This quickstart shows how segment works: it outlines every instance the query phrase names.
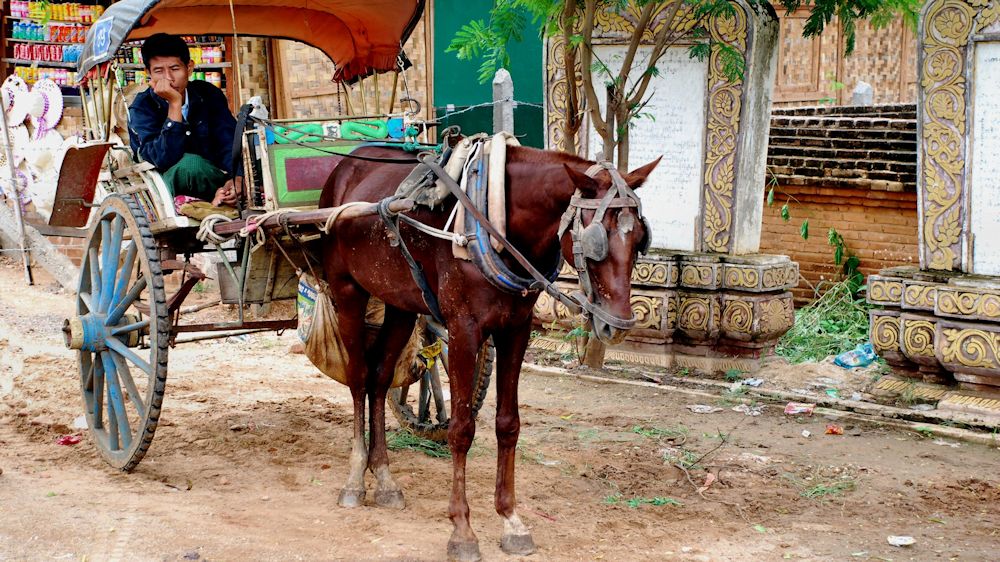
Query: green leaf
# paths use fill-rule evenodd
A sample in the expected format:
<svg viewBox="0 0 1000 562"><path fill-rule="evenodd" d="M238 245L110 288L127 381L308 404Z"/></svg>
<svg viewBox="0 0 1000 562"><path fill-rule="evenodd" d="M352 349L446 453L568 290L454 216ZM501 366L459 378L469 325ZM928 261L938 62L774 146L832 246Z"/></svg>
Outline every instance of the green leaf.
<svg viewBox="0 0 1000 562"><path fill-rule="evenodd" d="M573 48L577 47L582 43L584 38L583 35L578 34L574 34L569 36L569 43Z"/></svg>
<svg viewBox="0 0 1000 562"><path fill-rule="evenodd" d="M691 45L688 50L689 54L689 57L697 60L703 62L707 59L711 52L711 45L708 43L696 43L698 44Z"/></svg>
<svg viewBox="0 0 1000 562"><path fill-rule="evenodd" d="M762 525L756 523L753 527L754 530L762 534L767 532L767 528Z"/></svg>
<svg viewBox="0 0 1000 562"><path fill-rule="evenodd" d="M786 222L790 220L790 213L788 204L786 203L781 207L780 211L780 215L782 219Z"/></svg>
<svg viewBox="0 0 1000 562"><path fill-rule="evenodd" d="M808 218L801 223L800 229L800 235L804 240L808 240L809 236L809 223Z"/></svg>
<svg viewBox="0 0 1000 562"><path fill-rule="evenodd" d="M767 196L767 204L768 206L772 206L774 201L774 198L775 190L773 186L769 189Z"/></svg>

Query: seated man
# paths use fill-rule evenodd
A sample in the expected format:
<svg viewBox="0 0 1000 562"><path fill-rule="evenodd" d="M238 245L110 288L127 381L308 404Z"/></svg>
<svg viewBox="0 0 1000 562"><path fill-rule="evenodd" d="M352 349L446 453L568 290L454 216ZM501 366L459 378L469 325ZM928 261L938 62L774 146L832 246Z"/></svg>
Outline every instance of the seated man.
<svg viewBox="0 0 1000 562"><path fill-rule="evenodd" d="M129 109L129 132L131 146L138 156L154 165L161 173L173 196L185 195L211 202L213 206L234 205L237 200L237 193L228 177L232 169L231 156L236 124L223 92L216 86L201 80L188 81L194 67L186 43L178 36L160 33L146 39L141 49L143 61L150 78L150 87L135 98Z"/></svg>

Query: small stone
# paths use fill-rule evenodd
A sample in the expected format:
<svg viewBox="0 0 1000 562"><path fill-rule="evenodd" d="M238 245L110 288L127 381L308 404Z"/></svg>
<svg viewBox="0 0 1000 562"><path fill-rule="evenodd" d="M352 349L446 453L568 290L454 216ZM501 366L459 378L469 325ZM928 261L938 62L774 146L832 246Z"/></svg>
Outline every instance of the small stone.
<svg viewBox="0 0 1000 562"><path fill-rule="evenodd" d="M270 501L270 497L265 495L261 497L261 501Z"/></svg>
<svg viewBox="0 0 1000 562"><path fill-rule="evenodd" d="M219 484L225 486L230 484L230 480L229 479L225 477L221 477L219 480Z"/></svg>
<svg viewBox="0 0 1000 562"><path fill-rule="evenodd" d="M200 558L200 554L196 551L191 551L184 554L183 557L186 560L199 560Z"/></svg>
<svg viewBox="0 0 1000 562"><path fill-rule="evenodd" d="M0 469L0 475L4 474L3 473L3 469L1 467Z"/></svg>
<svg viewBox="0 0 1000 562"><path fill-rule="evenodd" d="M915 539L911 536L888 536L887 539L890 544L897 547L909 546L915 544Z"/></svg>

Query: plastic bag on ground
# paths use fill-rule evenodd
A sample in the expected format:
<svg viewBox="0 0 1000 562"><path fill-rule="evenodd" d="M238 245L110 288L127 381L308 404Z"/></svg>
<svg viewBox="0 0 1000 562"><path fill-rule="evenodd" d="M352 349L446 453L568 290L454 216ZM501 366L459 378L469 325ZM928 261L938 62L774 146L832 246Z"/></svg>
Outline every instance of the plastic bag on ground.
<svg viewBox="0 0 1000 562"><path fill-rule="evenodd" d="M860 344L853 350L840 354L834 359L834 363L839 366L847 369L859 367L865 367L869 365L877 359L877 355L874 351L870 343Z"/></svg>

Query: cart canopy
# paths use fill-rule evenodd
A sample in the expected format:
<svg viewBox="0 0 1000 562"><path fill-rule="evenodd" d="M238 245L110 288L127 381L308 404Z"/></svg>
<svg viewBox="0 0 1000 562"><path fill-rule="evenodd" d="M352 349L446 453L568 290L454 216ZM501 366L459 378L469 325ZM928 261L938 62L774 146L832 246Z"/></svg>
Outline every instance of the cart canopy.
<svg viewBox="0 0 1000 562"><path fill-rule="evenodd" d="M119 47L128 40L141 39L160 32L182 35L229 35L236 31L237 35L288 39L301 42L323 50L336 65L334 80L349 82L366 75L395 69L402 46L421 16L425 0L122 0L112 5L90 28L78 66L78 78L82 79L90 69L113 58Z"/></svg>

